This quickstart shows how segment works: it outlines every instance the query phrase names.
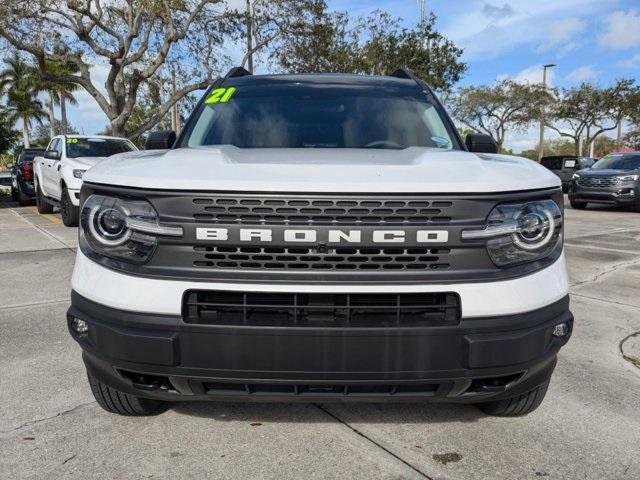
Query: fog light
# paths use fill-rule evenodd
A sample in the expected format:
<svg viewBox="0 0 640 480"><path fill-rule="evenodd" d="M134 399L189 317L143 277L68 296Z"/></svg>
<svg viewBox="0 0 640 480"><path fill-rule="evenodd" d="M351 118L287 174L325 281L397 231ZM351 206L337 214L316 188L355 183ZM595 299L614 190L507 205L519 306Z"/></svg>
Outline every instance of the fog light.
<svg viewBox="0 0 640 480"><path fill-rule="evenodd" d="M567 336L569 332L569 327L566 323L562 323L555 326L552 332L553 336L561 338Z"/></svg>
<svg viewBox="0 0 640 480"><path fill-rule="evenodd" d="M88 332L88 324L84 321L80 319L74 317L71 323L71 326L74 331L79 334L84 334Z"/></svg>

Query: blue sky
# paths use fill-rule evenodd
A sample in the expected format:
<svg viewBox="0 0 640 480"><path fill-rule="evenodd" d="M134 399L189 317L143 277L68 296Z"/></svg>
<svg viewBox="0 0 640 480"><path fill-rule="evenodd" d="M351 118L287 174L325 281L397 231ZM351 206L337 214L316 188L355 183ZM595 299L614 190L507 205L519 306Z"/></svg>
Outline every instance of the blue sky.
<svg viewBox="0 0 640 480"><path fill-rule="evenodd" d="M459 85L488 84L505 77L534 82L541 81L542 71L541 65L547 63L557 64L550 77L551 84L560 87L568 87L584 81L605 85L620 77L640 78L640 0L533 0L491 1L465 0L427 0L427 9L435 12L438 17L438 29L465 50L463 58L470 68ZM380 8L402 18L408 26L416 23L419 17L417 0L328 0L330 7L339 10L347 10L354 15L365 14ZM70 116L73 124L90 133L100 130L107 124L106 119L89 95L81 94L79 107L72 107ZM532 147L536 142L535 128L527 132L514 132L507 137L507 145L517 151ZM96 78L107 74L104 67L96 66L93 71Z"/></svg>

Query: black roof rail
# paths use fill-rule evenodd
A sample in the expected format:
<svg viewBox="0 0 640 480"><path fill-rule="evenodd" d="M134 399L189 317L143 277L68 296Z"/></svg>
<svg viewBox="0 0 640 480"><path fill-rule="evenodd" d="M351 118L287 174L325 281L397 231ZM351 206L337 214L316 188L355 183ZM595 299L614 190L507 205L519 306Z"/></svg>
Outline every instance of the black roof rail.
<svg viewBox="0 0 640 480"><path fill-rule="evenodd" d="M430 90L430 86L424 81L415 75L410 69L404 67L397 69L389 76L404 79L409 79L414 81L422 87L426 87Z"/></svg>
<svg viewBox="0 0 640 480"><path fill-rule="evenodd" d="M234 67L225 75L224 80L231 78L250 76L252 75L252 73L242 67Z"/></svg>
<svg viewBox="0 0 640 480"><path fill-rule="evenodd" d="M392 77L415 80L416 76L409 69L405 68L399 68L389 75Z"/></svg>

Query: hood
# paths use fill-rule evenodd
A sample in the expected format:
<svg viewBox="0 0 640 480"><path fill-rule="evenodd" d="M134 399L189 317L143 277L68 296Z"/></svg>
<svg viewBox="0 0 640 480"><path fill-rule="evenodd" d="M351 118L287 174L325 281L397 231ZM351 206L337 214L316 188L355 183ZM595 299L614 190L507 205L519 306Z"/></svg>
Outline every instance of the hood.
<svg viewBox="0 0 640 480"><path fill-rule="evenodd" d="M636 169L629 170L615 169L585 169L578 172L580 176L591 177L613 176L622 175L631 175L635 174L640 173L640 171Z"/></svg>
<svg viewBox="0 0 640 480"><path fill-rule="evenodd" d="M85 167L88 169L94 166L98 163L103 161L107 159L107 157L75 157L77 158L70 159L79 167Z"/></svg>
<svg viewBox="0 0 640 480"><path fill-rule="evenodd" d="M132 152L111 157L90 170L83 179L88 182L153 189L292 192L417 193L474 193L514 191L560 187L560 178L536 162L518 157L488 154L476 154L463 151L442 151L414 146L403 150L345 149L242 149L232 146L186 148L164 151Z"/></svg>

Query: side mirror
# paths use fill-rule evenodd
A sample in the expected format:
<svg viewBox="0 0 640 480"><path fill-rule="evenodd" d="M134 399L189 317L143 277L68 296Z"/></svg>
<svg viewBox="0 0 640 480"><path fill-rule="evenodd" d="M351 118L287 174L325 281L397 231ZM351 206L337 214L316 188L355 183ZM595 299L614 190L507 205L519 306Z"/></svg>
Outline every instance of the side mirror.
<svg viewBox="0 0 640 480"><path fill-rule="evenodd" d="M151 132L148 136L145 143L145 150L159 150L170 149L176 141L176 133L171 130L163 130L159 131Z"/></svg>
<svg viewBox="0 0 640 480"><path fill-rule="evenodd" d="M60 154L58 151L54 150L46 150L44 154L44 158L46 159L55 160L60 160Z"/></svg>
<svg viewBox="0 0 640 480"><path fill-rule="evenodd" d="M498 153L498 148L496 143L492 137L488 135L476 133L472 133L467 135L465 140L465 144L467 148L470 152L481 153Z"/></svg>

